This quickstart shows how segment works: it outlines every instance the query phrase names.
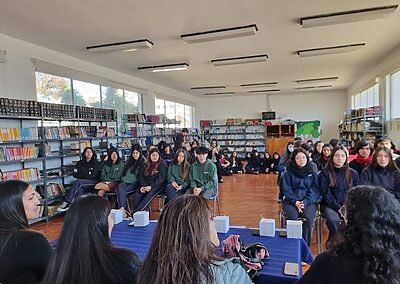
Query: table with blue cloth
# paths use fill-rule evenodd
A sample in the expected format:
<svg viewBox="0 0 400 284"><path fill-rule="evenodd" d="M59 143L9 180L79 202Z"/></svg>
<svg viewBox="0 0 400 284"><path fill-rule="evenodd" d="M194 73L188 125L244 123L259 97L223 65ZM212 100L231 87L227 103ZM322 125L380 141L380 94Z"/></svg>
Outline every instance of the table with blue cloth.
<svg viewBox="0 0 400 284"><path fill-rule="evenodd" d="M275 237L267 237L253 236L253 229L241 228L232 228L225 234L217 234L221 244L230 234L239 235L242 242L249 243L260 242L266 246L270 254L270 259L266 260L257 283L266 283L270 284L279 283L294 283L301 277L301 262L311 263L313 259L311 252L303 239L290 239L279 237L278 231ZM129 222L125 221L114 226L111 238L112 242L115 246L129 249L133 251L143 259L147 253L151 243L153 234L157 223L151 222L147 227L134 227L128 226ZM285 262L291 262L298 263L300 275L299 277L284 275L283 272Z"/></svg>

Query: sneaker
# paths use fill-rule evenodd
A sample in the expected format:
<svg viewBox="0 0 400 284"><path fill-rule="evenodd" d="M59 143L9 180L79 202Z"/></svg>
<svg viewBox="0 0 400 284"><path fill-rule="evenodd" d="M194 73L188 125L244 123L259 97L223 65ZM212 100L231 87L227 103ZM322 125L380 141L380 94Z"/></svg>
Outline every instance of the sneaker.
<svg viewBox="0 0 400 284"><path fill-rule="evenodd" d="M68 210L70 205L69 203L64 201L60 207L58 208L57 209L58 212L64 212Z"/></svg>
<svg viewBox="0 0 400 284"><path fill-rule="evenodd" d="M223 183L223 180L222 177L219 181L219 183Z"/></svg>
<svg viewBox="0 0 400 284"><path fill-rule="evenodd" d="M240 170L237 172L241 174L244 172Z"/></svg>

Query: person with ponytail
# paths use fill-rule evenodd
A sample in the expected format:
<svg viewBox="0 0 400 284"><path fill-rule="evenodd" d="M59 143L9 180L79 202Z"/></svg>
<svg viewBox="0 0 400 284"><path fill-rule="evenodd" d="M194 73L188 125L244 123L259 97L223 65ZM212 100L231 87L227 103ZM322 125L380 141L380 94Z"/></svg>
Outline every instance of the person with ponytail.
<svg viewBox="0 0 400 284"><path fill-rule="evenodd" d="M188 155L187 151L181 148L177 150L174 158L168 169L167 177L168 183L166 187L167 200L168 202L172 200L181 195L185 194L187 189L189 188L189 173L190 165L187 160L187 155Z"/></svg>
<svg viewBox="0 0 400 284"><path fill-rule="evenodd" d="M333 150L326 167L320 173L318 178L319 182L319 189L322 195L321 210L326 219L326 223L329 231L329 235L327 243L327 246L331 245L331 242L336 236L341 219L339 210L343 206L347 192L350 188L359 184L360 183L358 173L349 167L347 160L348 158L346 149L342 146L336 146Z"/></svg>
<svg viewBox="0 0 400 284"><path fill-rule="evenodd" d="M29 229L29 221L36 218L40 204L37 193L32 186L23 181L17 180L8 180L0 183L0 283L24 283L29 284L40 283L45 274L51 254L51 247L45 236L38 232Z"/></svg>
<svg viewBox="0 0 400 284"><path fill-rule="evenodd" d="M349 165L352 169L356 170L359 175L360 176L363 169L367 167L369 164L372 158L371 154L373 149L371 144L369 141L365 140L360 140L357 144L354 150L355 154L356 154L356 158L349 163Z"/></svg>
<svg viewBox="0 0 400 284"><path fill-rule="evenodd" d="M309 269L297 283L302 284L337 283L366 284L400 284L400 203L388 192L381 187L371 186L358 186L349 190L342 210L344 217L344 226L340 233L339 243L333 245L329 250L318 255Z"/></svg>
<svg viewBox="0 0 400 284"><path fill-rule="evenodd" d="M316 213L316 204L320 196L317 183L317 175L309 162L309 155L303 148L296 148L291 155L291 157L287 164L287 168L282 176L280 185L283 195L283 209L285 218L289 220L297 220L300 218L305 219L303 223L303 237L307 244L310 246L312 229Z"/></svg>
<svg viewBox="0 0 400 284"><path fill-rule="evenodd" d="M332 145L330 144L324 144L322 148L322 153L320 158L316 163L319 171L322 171L325 167L326 166L330 156L333 149Z"/></svg>
<svg viewBox="0 0 400 284"><path fill-rule="evenodd" d="M167 178L167 174L168 168L166 164L162 159L157 148L153 148L149 151L147 160L142 170L139 178L140 184L140 188L136 191L135 196L135 211L142 211L149 206L154 197L163 192L166 184Z"/></svg>

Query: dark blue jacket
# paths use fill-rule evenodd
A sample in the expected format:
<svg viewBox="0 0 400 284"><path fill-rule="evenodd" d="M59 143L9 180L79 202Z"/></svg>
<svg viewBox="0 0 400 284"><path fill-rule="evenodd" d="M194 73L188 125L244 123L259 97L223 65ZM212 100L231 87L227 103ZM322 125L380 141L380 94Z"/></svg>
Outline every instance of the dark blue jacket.
<svg viewBox="0 0 400 284"><path fill-rule="evenodd" d="M354 170L350 168L351 173L353 181L351 186L348 185L345 172L346 172L344 167L337 169L335 167L336 181L336 186L332 187L329 186L330 182L329 174L328 174L327 168L320 172L318 180L319 188L322 195L322 201L321 203L326 205L332 209L338 211L344 203L345 197L347 192L350 187L359 185L360 182L358 173Z"/></svg>
<svg viewBox="0 0 400 284"><path fill-rule="evenodd" d="M297 176L288 168L283 174L281 181L281 188L283 192L285 201L295 205L296 201L304 201L305 206L312 204L316 204L320 197L320 194L318 190L318 177L316 173L309 174L307 177L301 178Z"/></svg>
<svg viewBox="0 0 400 284"><path fill-rule="evenodd" d="M361 177L361 184L366 185L372 185L379 186L384 188L393 194L394 194L397 199L400 199L400 171L395 170L391 170L387 168L383 168L377 165L377 169L373 169L370 167L365 168L362 172Z"/></svg>

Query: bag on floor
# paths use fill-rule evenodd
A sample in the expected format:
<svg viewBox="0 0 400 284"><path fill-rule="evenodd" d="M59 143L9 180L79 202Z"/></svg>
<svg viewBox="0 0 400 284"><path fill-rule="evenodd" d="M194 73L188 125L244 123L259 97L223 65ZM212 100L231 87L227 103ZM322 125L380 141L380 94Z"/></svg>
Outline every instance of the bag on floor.
<svg viewBox="0 0 400 284"><path fill-rule="evenodd" d="M250 243L246 244L240 241L240 235L231 235L222 242L222 251L224 256L229 258L234 257L239 257L241 264L245 269L252 280L256 280L259 276L259 272L263 267L265 259L266 261L269 257L269 253L267 249L263 244L259 243Z"/></svg>

